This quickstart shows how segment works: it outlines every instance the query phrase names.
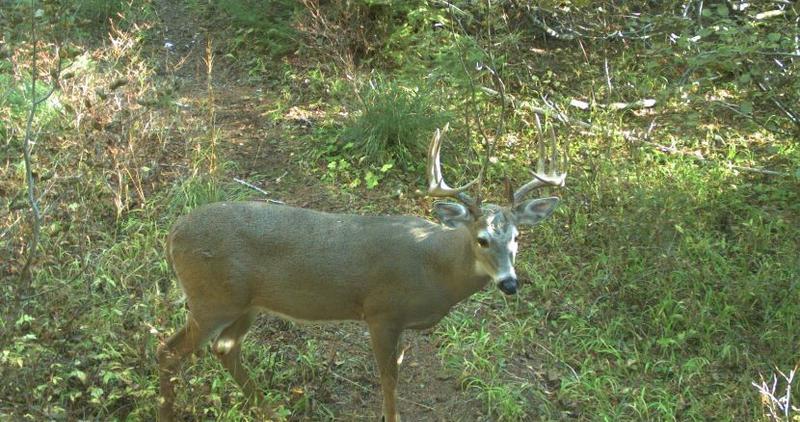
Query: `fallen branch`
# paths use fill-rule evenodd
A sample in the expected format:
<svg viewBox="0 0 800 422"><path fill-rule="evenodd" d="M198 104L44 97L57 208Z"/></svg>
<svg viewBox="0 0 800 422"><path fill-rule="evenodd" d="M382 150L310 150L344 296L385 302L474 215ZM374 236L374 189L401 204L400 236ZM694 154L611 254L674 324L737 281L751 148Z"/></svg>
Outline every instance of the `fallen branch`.
<svg viewBox="0 0 800 422"><path fill-rule="evenodd" d="M591 103L573 98L570 101L570 105L581 110L586 110L590 108L603 108L616 111L631 109L642 109L655 107L656 99L643 99L632 102L615 102L607 104L597 103Z"/></svg>
<svg viewBox="0 0 800 422"><path fill-rule="evenodd" d="M775 176L788 177L792 174L787 173L770 170L764 169L747 167L735 165L728 163L729 168L741 171L753 172L768 175Z"/></svg>
<svg viewBox="0 0 800 422"><path fill-rule="evenodd" d="M250 188L257 191L265 196L268 196L269 194L268 192L244 180L237 178L233 178L234 181Z"/></svg>
<svg viewBox="0 0 800 422"><path fill-rule="evenodd" d="M754 18L757 20L763 20L767 19L784 15L787 12L784 10L773 10L769 11L763 12L756 14Z"/></svg>
<svg viewBox="0 0 800 422"><path fill-rule="evenodd" d="M590 123L577 119L570 118L569 116L558 109L552 104L545 100L543 100L545 107L539 106L527 101L520 102L520 107L541 115L553 118L567 125L579 126L585 128L590 129L593 127Z"/></svg>

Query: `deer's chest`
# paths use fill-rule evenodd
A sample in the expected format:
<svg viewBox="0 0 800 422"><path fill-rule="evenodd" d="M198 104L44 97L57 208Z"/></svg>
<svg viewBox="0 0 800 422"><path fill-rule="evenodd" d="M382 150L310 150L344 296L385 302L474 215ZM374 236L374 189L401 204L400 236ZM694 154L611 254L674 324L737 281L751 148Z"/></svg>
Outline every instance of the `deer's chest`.
<svg viewBox="0 0 800 422"><path fill-rule="evenodd" d="M433 302L414 310L411 312L407 313L405 327L412 329L426 329L433 326L446 316L450 309L450 306L443 305L440 301L440 303Z"/></svg>

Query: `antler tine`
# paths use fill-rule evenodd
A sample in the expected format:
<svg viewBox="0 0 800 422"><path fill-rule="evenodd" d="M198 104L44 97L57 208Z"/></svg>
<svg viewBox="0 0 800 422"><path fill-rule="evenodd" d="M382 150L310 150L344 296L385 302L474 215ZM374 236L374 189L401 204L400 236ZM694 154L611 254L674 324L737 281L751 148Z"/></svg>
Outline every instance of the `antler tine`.
<svg viewBox="0 0 800 422"><path fill-rule="evenodd" d="M539 120L538 115L537 116L537 127L539 135L539 138L537 142L537 163L536 172L531 174L545 174L545 157L546 153L545 148L545 144L542 140L542 131Z"/></svg>
<svg viewBox="0 0 800 422"><path fill-rule="evenodd" d="M550 143L551 155L550 159L551 171L548 175L545 169L545 142L541 138L542 131L538 115L536 115L537 128L540 135L538 143L538 154L536 171L531 174L535 177L519 188L513 195L513 203L518 203L530 192L545 186L564 187L567 173L558 167L566 168L568 158L568 154L563 154L563 164L560 159L554 130L551 125L551 133L552 137Z"/></svg>
<svg viewBox="0 0 800 422"><path fill-rule="evenodd" d="M465 193L464 191L480 180L480 175L474 180L460 187L454 188L450 187L445 181L442 174L440 158L441 142L441 135L449 129L449 122L441 131L437 128L428 150L428 161L426 171L428 182L428 195L433 197L452 198L458 200L468 207L475 216L480 215L478 202Z"/></svg>

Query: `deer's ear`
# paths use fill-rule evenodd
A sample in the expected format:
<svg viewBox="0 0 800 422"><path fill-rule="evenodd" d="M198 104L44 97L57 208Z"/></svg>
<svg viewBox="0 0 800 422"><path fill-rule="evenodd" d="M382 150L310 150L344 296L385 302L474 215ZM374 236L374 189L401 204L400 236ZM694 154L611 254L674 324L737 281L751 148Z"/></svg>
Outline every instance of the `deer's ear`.
<svg viewBox="0 0 800 422"><path fill-rule="evenodd" d="M532 199L515 206L513 210L518 225L533 225L538 224L542 220L550 216L555 208L559 201L559 198L555 197Z"/></svg>
<svg viewBox="0 0 800 422"><path fill-rule="evenodd" d="M468 208L462 204L451 202L436 202L434 205L434 213L439 220L446 226L453 228L473 222L473 219Z"/></svg>

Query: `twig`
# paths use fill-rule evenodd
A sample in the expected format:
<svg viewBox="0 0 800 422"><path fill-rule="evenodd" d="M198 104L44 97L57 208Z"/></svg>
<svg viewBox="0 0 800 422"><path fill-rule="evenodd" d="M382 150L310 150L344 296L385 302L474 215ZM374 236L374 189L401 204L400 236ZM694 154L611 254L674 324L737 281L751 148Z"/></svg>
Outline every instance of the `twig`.
<svg viewBox="0 0 800 422"><path fill-rule="evenodd" d="M743 171L758 173L768 175L786 177L792 176L788 173L785 173L771 170L741 166L735 165L728 163L728 167L732 169Z"/></svg>
<svg viewBox="0 0 800 422"><path fill-rule="evenodd" d="M57 85L57 77L61 71L62 60L57 46L55 52L58 58L56 71L52 73L52 83L48 92L42 97L37 99L36 94L37 68L37 45L35 8L31 8L31 35L32 45L31 80L31 103L27 119L25 135L23 142L23 155L25 166L25 173L27 184L27 195L32 211L32 233L30 241L26 247L27 257L20 275L23 285L21 291L27 290L32 278L31 267L36 255L40 234L42 218L35 192L35 182L33 177L31 153L33 138L33 122L38 106L49 98L55 90Z"/></svg>
<svg viewBox="0 0 800 422"><path fill-rule="evenodd" d="M16 225L20 222L22 217L20 215L15 221L8 225L6 229L1 233L0 234L0 239L2 239L6 237Z"/></svg>
<svg viewBox="0 0 800 422"><path fill-rule="evenodd" d="M327 369L334 377L349 383L354 386L367 393L371 393L372 391L366 387L352 380L337 373L332 369L329 366Z"/></svg>
<svg viewBox="0 0 800 422"><path fill-rule="evenodd" d="M670 146L666 146L649 140L652 132L655 127L655 120L652 120L643 138L630 131L615 131L615 133L621 136L628 141L649 145L667 154L675 154L692 157L702 161L706 159L696 151L684 151L677 149L674 145ZM560 111L551 103L543 99L547 108L536 106L528 102L523 102L521 105L536 113L540 113L546 116L553 116L563 123L582 127L586 129L591 133L597 131L596 127L589 123L569 117L567 114ZM756 168L734 165L728 162L728 167L732 169L763 174L772 176L787 177L793 176L788 173L765 169ZM653 106L648 99L636 101L630 104L646 107Z"/></svg>
<svg viewBox="0 0 800 422"><path fill-rule="evenodd" d="M640 109L651 108L656 105L656 99L642 99L632 102L615 102L607 104L597 103L591 103L574 98L570 100L570 105L585 111L591 107L604 108L616 111L631 109Z"/></svg>
<svg viewBox="0 0 800 422"><path fill-rule="evenodd" d="M327 367L328 372L332 374L334 377L349 383L354 386L367 393L372 393L372 391L366 387L352 380L337 373L329 367ZM397 398L402 401L412 404L431 411L435 411L435 408L403 397L398 395Z"/></svg>
<svg viewBox="0 0 800 422"><path fill-rule="evenodd" d="M282 174L282 175L275 179L276 184L277 183L280 183L283 178L289 174L288 170Z"/></svg>
<svg viewBox="0 0 800 422"><path fill-rule="evenodd" d="M522 102L521 106L537 114L540 114L547 117L552 117L565 124L576 125L585 128L591 128L592 124L580 120L571 118L556 108L549 102L543 98L546 107L537 106L529 102Z"/></svg>
<svg viewBox="0 0 800 422"><path fill-rule="evenodd" d="M786 13L786 11L784 10L773 10L769 11L763 12L756 14L754 18L757 20L762 20L774 17L780 16Z"/></svg>
<svg viewBox="0 0 800 422"><path fill-rule="evenodd" d="M463 10L448 1L442 0L437 1L451 10L452 11L453 10L457 11L463 16L468 16L468 14Z"/></svg>
<svg viewBox="0 0 800 422"><path fill-rule="evenodd" d="M543 345L535 342L533 343L541 348L553 358L557 360L561 363L568 367L571 371L576 380L580 381L580 377L576 370L570 365L564 361L560 359L553 353Z"/></svg>
<svg viewBox="0 0 800 422"><path fill-rule="evenodd" d="M513 98L506 93L505 85L496 68L495 57L491 48L484 51L489 60L490 64L476 63L474 68L478 71L487 71L496 90L481 86L481 90L493 96L499 96L501 107L498 125L495 130L494 142L491 142L484 128L476 97L476 85L471 75L471 71L465 60L466 54L465 48L460 50L459 59L469 84L470 104L474 113L474 118L478 133L483 141L483 154L480 158L480 166L478 178L477 197L477 202L480 203L483 180L490 160L495 148L497 140L505 131L509 100L513 102ZM454 11L455 6L443 2L448 5L452 20L457 22L462 33L468 34L461 20L456 18ZM489 45L494 45L491 24L487 29ZM465 125L469 135L469 118L465 110Z"/></svg>
<svg viewBox="0 0 800 422"><path fill-rule="evenodd" d="M756 84L760 90L764 93L768 95L768 99L792 121L796 125L800 125L800 117L797 116L793 110L791 110L785 106L775 97L774 92L771 86L766 85L766 83L762 81L758 81Z"/></svg>
<svg viewBox="0 0 800 422"><path fill-rule="evenodd" d="M234 181L250 188L257 191L262 194L266 196L270 195L269 194L268 192L244 180L234 177L233 179Z"/></svg>

